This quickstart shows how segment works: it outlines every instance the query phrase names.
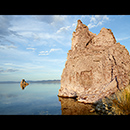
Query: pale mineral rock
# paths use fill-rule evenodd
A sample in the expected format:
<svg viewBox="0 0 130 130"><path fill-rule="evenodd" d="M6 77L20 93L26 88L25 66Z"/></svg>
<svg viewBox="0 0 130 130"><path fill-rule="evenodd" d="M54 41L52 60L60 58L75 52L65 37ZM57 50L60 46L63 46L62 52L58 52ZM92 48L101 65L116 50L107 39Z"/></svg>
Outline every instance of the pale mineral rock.
<svg viewBox="0 0 130 130"><path fill-rule="evenodd" d="M85 25L79 20L76 28L76 32L73 32L73 34L71 50L69 50L66 63L65 64L61 78L61 87L59 91L58 95L64 97L77 97L78 101L80 102L89 103L93 103L104 97L106 97L114 93L118 90L120 90L124 88L129 84L130 76L130 57L129 53L125 47L119 43L117 43L115 38L111 30L103 27L98 35L95 34L89 31L88 27Z"/></svg>

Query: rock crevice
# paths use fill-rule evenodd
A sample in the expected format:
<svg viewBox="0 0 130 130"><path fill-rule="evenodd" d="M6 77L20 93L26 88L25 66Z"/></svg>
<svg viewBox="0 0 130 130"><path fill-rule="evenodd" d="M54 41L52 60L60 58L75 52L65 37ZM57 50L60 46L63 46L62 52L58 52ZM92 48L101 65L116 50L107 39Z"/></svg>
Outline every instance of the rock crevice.
<svg viewBox="0 0 130 130"><path fill-rule="evenodd" d="M65 62L65 67L61 76L61 87L59 91L58 95L64 97L77 97L78 101L80 102L89 103L93 103L104 97L105 97L114 93L119 89L121 89L120 90L124 88L129 84L130 76L129 77L130 71L130 58L129 53L125 47L119 43L117 43L115 38L111 30L103 27L98 35L95 34L89 31L89 28L85 25L79 20L77 25L76 30L73 34L71 50L69 50L66 63Z"/></svg>

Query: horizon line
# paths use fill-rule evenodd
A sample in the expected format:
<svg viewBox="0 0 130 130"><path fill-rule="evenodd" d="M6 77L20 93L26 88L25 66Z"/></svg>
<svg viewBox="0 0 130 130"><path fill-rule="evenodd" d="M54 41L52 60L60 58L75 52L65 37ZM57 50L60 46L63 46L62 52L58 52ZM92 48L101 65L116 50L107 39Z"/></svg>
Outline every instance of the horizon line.
<svg viewBox="0 0 130 130"><path fill-rule="evenodd" d="M44 82L51 81L49 82L54 81L62 81L59 79L55 79L53 80L26 80L26 82ZM0 83L6 83L7 82L7 83L11 82L16 83L20 83L21 81L0 81Z"/></svg>

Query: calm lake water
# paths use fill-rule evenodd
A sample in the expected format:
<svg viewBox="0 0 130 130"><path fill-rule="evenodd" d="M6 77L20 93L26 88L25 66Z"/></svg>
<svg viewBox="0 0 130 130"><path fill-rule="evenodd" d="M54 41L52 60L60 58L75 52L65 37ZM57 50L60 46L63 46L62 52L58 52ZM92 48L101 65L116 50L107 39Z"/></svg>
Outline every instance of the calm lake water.
<svg viewBox="0 0 130 130"><path fill-rule="evenodd" d="M19 83L1 83L0 86L0 115L86 115L95 114L93 113L89 113L89 109L91 108L91 105L80 103L77 102L76 99L68 98L63 98L56 96L58 95L58 91L60 88L60 84L50 84L34 83L30 83L23 91L21 88Z"/></svg>

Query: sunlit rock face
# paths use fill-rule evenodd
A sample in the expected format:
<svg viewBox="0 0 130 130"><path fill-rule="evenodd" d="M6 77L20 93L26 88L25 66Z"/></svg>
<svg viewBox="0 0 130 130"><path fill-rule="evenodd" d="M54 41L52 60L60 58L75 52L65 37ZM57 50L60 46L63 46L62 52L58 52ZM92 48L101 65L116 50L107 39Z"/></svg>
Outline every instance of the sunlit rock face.
<svg viewBox="0 0 130 130"><path fill-rule="evenodd" d="M73 32L73 34L71 50L69 50L66 63L65 62L65 67L63 70L61 78L61 87L59 91L58 95L64 97L77 97L78 101L80 102L89 103L93 103L104 97L105 97L114 93L119 89L121 90L122 89L126 87L129 83L130 78L129 74L130 70L130 58L129 53L125 47L119 43L117 43L115 38L111 30L103 27L98 35L95 34L89 31L88 27L85 25L79 20L76 28L76 32Z"/></svg>

